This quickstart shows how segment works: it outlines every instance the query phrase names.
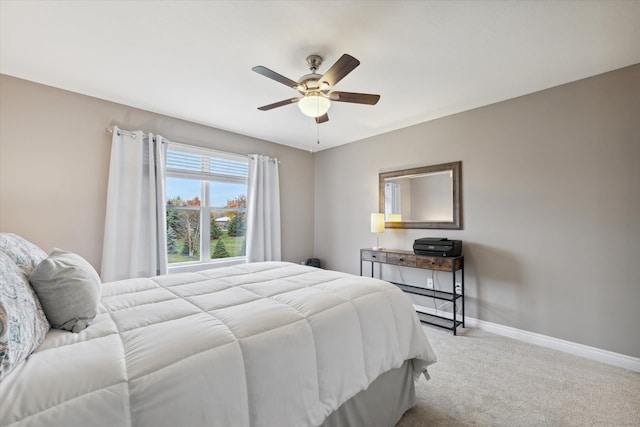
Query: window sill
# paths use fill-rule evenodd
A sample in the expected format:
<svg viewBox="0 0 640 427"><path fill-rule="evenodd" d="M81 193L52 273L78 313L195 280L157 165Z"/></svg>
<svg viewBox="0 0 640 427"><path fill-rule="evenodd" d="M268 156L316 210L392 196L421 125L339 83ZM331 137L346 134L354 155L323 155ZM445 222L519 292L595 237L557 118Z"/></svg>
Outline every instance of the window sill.
<svg viewBox="0 0 640 427"><path fill-rule="evenodd" d="M189 272L193 272L210 269L225 267L242 264L246 263L246 257L236 257L228 259L212 261L203 263L183 263L179 265L170 265L168 268L168 274L173 274Z"/></svg>

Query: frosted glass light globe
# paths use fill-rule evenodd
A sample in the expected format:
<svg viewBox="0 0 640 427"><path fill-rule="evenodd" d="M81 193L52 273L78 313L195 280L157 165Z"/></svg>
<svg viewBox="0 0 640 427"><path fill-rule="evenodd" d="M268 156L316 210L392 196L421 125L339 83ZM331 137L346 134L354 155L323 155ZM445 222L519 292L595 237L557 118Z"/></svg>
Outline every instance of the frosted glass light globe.
<svg viewBox="0 0 640 427"><path fill-rule="evenodd" d="M298 101L298 105L302 113L310 117L319 117L327 113L331 105L330 101L326 98L320 95L311 94L304 97Z"/></svg>

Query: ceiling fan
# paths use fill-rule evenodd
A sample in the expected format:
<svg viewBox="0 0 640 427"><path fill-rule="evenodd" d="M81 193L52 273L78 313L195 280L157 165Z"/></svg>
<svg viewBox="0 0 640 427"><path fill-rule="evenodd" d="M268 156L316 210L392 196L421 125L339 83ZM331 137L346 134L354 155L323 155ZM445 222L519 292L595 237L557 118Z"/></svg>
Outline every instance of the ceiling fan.
<svg viewBox="0 0 640 427"><path fill-rule="evenodd" d="M265 111L297 102L302 113L315 119L317 123L323 123L329 120L327 112L330 107L332 101L374 105L379 101L381 95L334 91L330 91L336 84L357 67L360 63L357 59L347 54L343 54L333 66L323 75L315 73L324 60L321 56L313 54L308 56L306 60L311 72L301 77L297 82L281 75L263 66L256 66L251 69L257 73L297 90L302 95L257 108Z"/></svg>

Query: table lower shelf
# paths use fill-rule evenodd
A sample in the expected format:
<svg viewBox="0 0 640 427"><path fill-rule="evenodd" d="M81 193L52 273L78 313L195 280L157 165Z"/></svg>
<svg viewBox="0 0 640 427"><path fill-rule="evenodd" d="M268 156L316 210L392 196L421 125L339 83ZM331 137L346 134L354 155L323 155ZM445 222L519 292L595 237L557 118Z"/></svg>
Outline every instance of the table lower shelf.
<svg viewBox="0 0 640 427"><path fill-rule="evenodd" d="M453 331L454 335L458 334L457 333L457 327L462 326L463 322L459 320L442 317L416 310L419 320L423 323L442 328Z"/></svg>
<svg viewBox="0 0 640 427"><path fill-rule="evenodd" d="M461 294L454 294L450 292L443 291L414 286L395 282L391 282L405 292L422 296L427 297L434 298L440 300L453 302L454 299L458 299L464 296Z"/></svg>

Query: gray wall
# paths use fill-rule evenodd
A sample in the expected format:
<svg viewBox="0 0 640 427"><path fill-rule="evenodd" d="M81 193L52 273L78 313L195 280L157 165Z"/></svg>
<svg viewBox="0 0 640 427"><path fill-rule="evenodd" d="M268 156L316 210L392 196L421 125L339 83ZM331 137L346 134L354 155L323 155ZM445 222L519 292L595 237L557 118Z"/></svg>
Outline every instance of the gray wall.
<svg viewBox="0 0 640 427"><path fill-rule="evenodd" d="M111 137L104 129L114 124L124 129L158 133L169 139L241 154L259 153L280 158L282 234L282 252L284 260L299 262L311 256L313 251L313 195L313 157L308 152L180 120L18 79L0 74L0 231L20 234L47 250L58 247L79 253L100 270Z"/></svg>
<svg viewBox="0 0 640 427"><path fill-rule="evenodd" d="M640 165L640 64L624 69L363 140L315 154L315 254L329 268L358 274L359 270L359 249L375 245L375 235L369 231L369 214L378 210L378 172L462 160L463 230L387 230L380 237L380 246L410 250L414 238L436 236L462 240L466 264L467 315L476 318L640 358L640 309ZM426 281L427 271L411 280Z"/></svg>

